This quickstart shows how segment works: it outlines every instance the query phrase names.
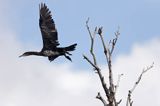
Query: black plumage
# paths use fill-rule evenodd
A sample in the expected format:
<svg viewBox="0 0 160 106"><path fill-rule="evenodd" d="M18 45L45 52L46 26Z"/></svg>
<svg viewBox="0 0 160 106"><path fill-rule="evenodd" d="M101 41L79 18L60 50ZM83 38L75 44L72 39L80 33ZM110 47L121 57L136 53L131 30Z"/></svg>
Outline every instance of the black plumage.
<svg viewBox="0 0 160 106"><path fill-rule="evenodd" d="M70 57L68 56L71 55L69 52L75 50L76 45L77 45L76 43L66 47L56 47L60 45L58 41L58 33L56 29L55 24L52 18L51 12L47 7L45 3L41 3L39 6L40 17L39 20L39 24L42 36L43 42L43 47L41 51L39 52L34 52L32 51L26 52L19 57L32 55L43 56L48 57L49 60L52 61L59 56L64 56L71 61L72 61Z"/></svg>

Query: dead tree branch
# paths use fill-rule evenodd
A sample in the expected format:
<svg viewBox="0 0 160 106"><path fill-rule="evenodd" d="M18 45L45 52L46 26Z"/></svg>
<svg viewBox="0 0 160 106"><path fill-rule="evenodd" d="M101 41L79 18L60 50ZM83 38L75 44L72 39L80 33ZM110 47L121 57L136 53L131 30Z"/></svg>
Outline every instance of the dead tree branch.
<svg viewBox="0 0 160 106"><path fill-rule="evenodd" d="M115 86L115 94L116 96L117 89L118 89L121 78L123 75L124 74L119 74L118 77L117 84Z"/></svg>
<svg viewBox="0 0 160 106"><path fill-rule="evenodd" d="M114 87L113 77L112 64L112 54L114 50L116 43L118 39L119 34L120 36L119 29L118 30L115 34L115 38L113 40L112 38L112 43L110 40L109 45L111 43L111 49L110 46L106 47L106 44L105 44L102 31L103 27L100 27L98 30L98 32L99 36L100 36L104 51L105 56L107 61L109 72L109 81L110 87L109 88L110 92L110 96L109 103L114 104L114 106L117 106L117 104L115 96L115 87L114 89L115 85Z"/></svg>
<svg viewBox="0 0 160 106"><path fill-rule="evenodd" d="M152 68L153 68L154 63L151 64L153 65L151 65L145 69L143 69L143 70L139 77L138 78L138 79L135 83L132 89L128 91L128 95L127 99L126 106L132 106L133 104L133 100L132 102L131 96L133 92L137 86L140 82L142 78L142 76Z"/></svg>
<svg viewBox="0 0 160 106"><path fill-rule="evenodd" d="M86 22L86 26L89 34L90 35L91 43L90 52L93 58L94 64L97 65L95 54L93 53L94 41L95 36L97 31L97 26L95 29L93 33L93 35L91 32L88 24L89 20L89 17Z"/></svg>
<svg viewBox="0 0 160 106"><path fill-rule="evenodd" d="M112 53L113 51L118 38L119 32L115 33L116 36L117 37L112 40L112 47L111 49L105 45L103 36L102 32L102 27L99 28L97 33L97 27L95 27L95 29L93 33L90 30L90 28L88 24L89 20L89 17L87 21L86 20L86 25L90 38L91 42L90 53L92 57L93 61L90 60L87 56L83 55L84 59L92 66L98 75L100 79L103 89L106 95L107 101L100 95L100 94L99 92L97 96L95 97L100 100L101 100L104 105L105 106L116 106L121 102L116 102L115 93L115 87L113 81L112 68L110 67L112 67L111 63L112 65L111 59ZM101 39L104 50L104 54L105 54L108 66L109 72L109 86L108 88L106 81L105 83L104 77L101 72L101 70L97 64L96 55L95 57L94 50L94 45L95 35L98 33L99 34Z"/></svg>
<svg viewBox="0 0 160 106"><path fill-rule="evenodd" d="M106 94L107 98L109 98L109 91L106 84L104 80L104 77L102 76L101 69L97 66L96 57L93 51L94 49L93 50L94 44L94 40L95 36L97 33L97 26L95 29L93 33L93 35L91 32L88 24L89 20L89 17L88 20L86 22L86 26L90 36L91 42L90 52L92 56L93 60L93 63L87 56L83 55L84 59L88 61L86 62L89 62L94 68L96 72L99 76L100 80ZM104 106L107 106L107 104L106 100L101 97L99 93L98 92L98 96L96 98L101 100L103 102Z"/></svg>
<svg viewBox="0 0 160 106"><path fill-rule="evenodd" d="M102 86L106 96L104 97L102 97L99 91L96 97L98 99L102 102L104 106L117 106L121 103L122 99L117 102L116 97L117 90L119 86L120 80L123 74L120 74L118 77L118 79L117 84L114 84L113 78L112 61L112 55L115 49L116 44L120 34L119 29L114 33L115 35L115 37L107 43L107 46L105 43L103 33L103 27L97 28L96 26L93 32L92 33L88 24L89 22L89 17L86 22L86 25L90 38L91 41L90 52L92 59L89 59L87 56L83 55L84 59L94 68L94 70L98 75ZM94 50L95 36L98 34L101 40L104 52L104 54L108 68L108 74L109 76L107 84L104 79L104 77L101 72L101 68L98 66L96 56L94 52ZM140 82L144 73L145 73L153 67L153 64L145 69L144 68L138 79L135 83L132 89L129 90L128 93L127 99L126 106L132 106L133 104L133 100L132 102L131 96L136 87Z"/></svg>
<svg viewBox="0 0 160 106"><path fill-rule="evenodd" d="M96 97L97 99L101 100L104 105L105 106L107 106L107 104L103 97L101 95L99 91L98 94Z"/></svg>

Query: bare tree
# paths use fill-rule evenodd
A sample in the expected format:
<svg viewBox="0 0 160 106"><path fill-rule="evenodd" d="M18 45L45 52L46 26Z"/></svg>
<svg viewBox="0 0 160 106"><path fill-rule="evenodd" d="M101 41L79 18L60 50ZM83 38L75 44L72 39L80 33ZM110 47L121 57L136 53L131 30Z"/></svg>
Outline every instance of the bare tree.
<svg viewBox="0 0 160 106"><path fill-rule="evenodd" d="M119 35L120 35L119 28L118 29L115 33L115 37L106 44L105 43L103 33L103 27L97 28L96 26L93 32L92 33L88 24L89 22L89 17L88 20L86 22L86 26L91 40L90 53L92 57L92 59L89 59L87 56L83 55L84 59L93 67L95 72L98 74L100 81L106 96L104 98L99 91L96 97L98 99L102 102L104 106L118 106L121 102L123 100L117 100L115 95L118 87L119 85L120 79L123 74L120 74L118 78L118 80L116 84L114 84L113 74L112 65L112 55L114 51ZM108 72L109 78L108 76L108 81L106 84L106 81L104 79L104 75L102 74L100 66L98 66L97 62L97 58L94 52L94 46L95 36L98 34L101 40L104 52L105 57L106 59L106 63L108 67ZM132 106L133 102L131 99L131 95L136 87L139 83L144 73L151 69L153 67L153 63L150 67L146 67L148 68L143 70L143 71L136 82L134 86L130 91L129 89L127 100L126 106Z"/></svg>

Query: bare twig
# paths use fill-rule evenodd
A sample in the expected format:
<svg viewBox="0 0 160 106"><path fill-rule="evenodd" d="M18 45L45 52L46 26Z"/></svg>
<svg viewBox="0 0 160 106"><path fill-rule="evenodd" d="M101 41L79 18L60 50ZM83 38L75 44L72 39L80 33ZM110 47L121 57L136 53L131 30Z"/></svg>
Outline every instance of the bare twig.
<svg viewBox="0 0 160 106"><path fill-rule="evenodd" d="M90 32L90 28L88 24L89 22L89 17L86 22L86 26L90 37L91 43L90 49L90 53L92 57L92 60L91 60L87 57L84 54L83 56L86 61L92 66L98 75L100 79L103 89L106 95L106 99L101 96L100 92L97 93L99 94L95 97L98 99L105 105L103 106L117 106L121 103L122 99L117 102L116 97L117 90L119 86L120 80L123 74L121 74L118 76L118 80L116 85L114 84L113 79L112 61L112 55L114 51L116 43L117 43L118 38L120 34L119 30L119 26L118 29L115 33L115 38L109 41L108 45L106 46L103 35L103 27L98 28L98 31L96 26L95 29L92 34L91 30ZM94 51L94 45L95 37L97 33L100 37L104 51L105 56L107 63L108 67L109 79L108 81L109 85L108 87L107 84L104 79L104 76L102 75L100 67L97 64L96 57ZM142 73L140 75L134 85L133 88L128 91L128 95L127 99L126 106L132 106L133 104L133 100L132 102L131 96L136 87L140 82L144 73L145 73L153 67L153 63L151 66L146 68L147 69L143 69Z"/></svg>
<svg viewBox="0 0 160 106"><path fill-rule="evenodd" d="M115 86L115 97L119 86L119 85L121 78L123 75L124 74L119 74L118 77L117 84ZM117 106L121 103L122 99L120 99L118 103L117 101Z"/></svg>
<svg viewBox="0 0 160 106"><path fill-rule="evenodd" d="M109 72L109 80L110 88L109 86L110 90L109 88L110 94L109 103L112 104L113 104L114 101L115 106L116 106L117 102L116 101L114 89L113 77L112 72L112 63L111 58L112 54L111 54L109 46L108 48L107 48L104 42L103 33L102 35L103 30L102 32L102 27L100 27L98 31L98 33L100 36L102 43L104 51L105 56L107 61ZM116 43L117 39L116 40L112 40L114 41L114 45L112 45L113 47L111 48L115 48L114 47Z"/></svg>
<svg viewBox="0 0 160 106"><path fill-rule="evenodd" d="M94 40L97 30L97 26L95 29L93 35L91 32L88 24L89 22L89 17L88 20L86 22L86 26L90 36L91 42L90 52L93 58L95 66L96 64L97 66L96 58L93 52Z"/></svg>
<svg viewBox="0 0 160 106"><path fill-rule="evenodd" d="M122 99L120 99L117 103L118 106L122 101Z"/></svg>
<svg viewBox="0 0 160 106"><path fill-rule="evenodd" d="M88 20L86 22L86 26L90 36L91 41L91 45L90 52L92 56L94 62L92 62L89 58L84 55L83 54L84 59L88 61L94 68L97 72L97 74L98 74L103 88L107 97L108 99L109 97L109 89L108 89L106 84L104 80L104 78L101 72L101 69L97 66L96 57L93 51L94 41L95 36L97 32L97 28L96 27L93 34L92 34L89 27L88 23L89 21L89 17Z"/></svg>
<svg viewBox="0 0 160 106"><path fill-rule="evenodd" d="M98 30L98 34L99 34L101 39L104 51L104 53L106 57L107 63L109 60L108 61L109 56L108 58L108 52L110 52L109 48L106 48L106 47L103 36L102 31L103 27L100 27Z"/></svg>
<svg viewBox="0 0 160 106"><path fill-rule="evenodd" d="M98 94L96 97L97 99L101 100L104 105L105 106L107 106L107 104L103 97L101 95L99 91Z"/></svg>
<svg viewBox="0 0 160 106"><path fill-rule="evenodd" d="M85 60L89 63L90 63L91 66L94 67L94 68L100 79L101 83L106 95L108 101L108 105L105 99L103 99L99 92L97 96L95 97L100 100L101 100L104 105L105 106L118 106L118 104L122 101L116 102L115 93L115 87L113 82L112 67L112 60L111 62L112 53L114 50L114 48L116 44L118 37L119 33L119 29L115 34L116 38L111 41L112 46L111 50L110 47L106 47L103 36L103 27L100 27L97 32L97 26L95 29L93 33L90 30L90 28L88 24L89 20L89 17L86 22L86 26L91 40L91 43L90 52L93 59L93 62L87 57L84 55L83 56ZM98 33L100 35L101 41L103 46L104 52L106 58L109 71L109 88L107 85L104 79L104 77L101 72L101 69L98 67L95 54L94 53L93 46L94 48L95 35ZM119 85L120 84L116 85L119 86Z"/></svg>
<svg viewBox="0 0 160 106"><path fill-rule="evenodd" d="M85 55L83 55L84 59L85 59L94 67L98 74L103 88L108 99L109 97L110 99L109 89L108 89L106 84L104 80L104 78L101 72L101 69L92 62L91 63L91 59L90 61Z"/></svg>
<svg viewBox="0 0 160 106"><path fill-rule="evenodd" d="M119 74L118 77L117 84L115 86L115 96L117 91L117 90L119 86L120 80L123 75L124 74Z"/></svg>
<svg viewBox="0 0 160 106"><path fill-rule="evenodd" d="M110 51L112 51L110 53L112 54L114 50L117 40L120 34L119 30L119 26L118 29L115 33L115 37L112 41L112 47Z"/></svg>
<svg viewBox="0 0 160 106"><path fill-rule="evenodd" d="M131 93L129 89L128 94L126 106L132 106L133 102L131 99L131 97L132 91Z"/></svg>
<svg viewBox="0 0 160 106"><path fill-rule="evenodd" d="M86 60L94 67L98 74L102 85L103 87L107 97L109 97L109 93L108 89L104 80L104 77L102 76L101 69L97 66L90 60L84 55L83 56L85 60Z"/></svg>
<svg viewBox="0 0 160 106"><path fill-rule="evenodd" d="M143 70L139 77L138 78L138 79L135 83L132 89L128 91L128 94L126 106L132 106L133 102L131 98L131 96L133 92L137 86L140 82L142 78L142 76L152 68L153 68L154 63L151 64L153 65L151 65L145 69L143 69Z"/></svg>
<svg viewBox="0 0 160 106"><path fill-rule="evenodd" d="M84 59L88 61L95 69L96 70L100 70L100 69L97 65L96 67L96 63L95 65L90 59L89 61L89 58L84 55L83 54Z"/></svg>

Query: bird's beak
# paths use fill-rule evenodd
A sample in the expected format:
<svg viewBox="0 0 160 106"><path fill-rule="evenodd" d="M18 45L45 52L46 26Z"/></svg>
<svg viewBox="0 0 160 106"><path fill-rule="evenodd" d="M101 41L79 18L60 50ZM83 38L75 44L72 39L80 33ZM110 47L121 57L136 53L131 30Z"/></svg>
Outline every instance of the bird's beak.
<svg viewBox="0 0 160 106"><path fill-rule="evenodd" d="M23 57L24 55L23 54L18 57Z"/></svg>
<svg viewBox="0 0 160 106"><path fill-rule="evenodd" d="M19 58L23 56L21 55L20 55Z"/></svg>

